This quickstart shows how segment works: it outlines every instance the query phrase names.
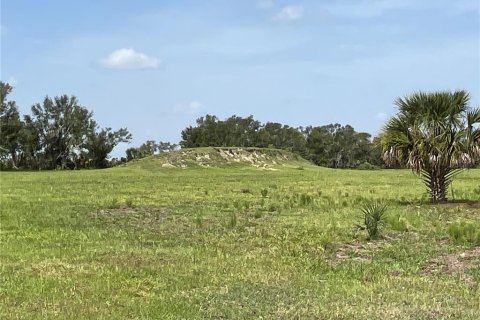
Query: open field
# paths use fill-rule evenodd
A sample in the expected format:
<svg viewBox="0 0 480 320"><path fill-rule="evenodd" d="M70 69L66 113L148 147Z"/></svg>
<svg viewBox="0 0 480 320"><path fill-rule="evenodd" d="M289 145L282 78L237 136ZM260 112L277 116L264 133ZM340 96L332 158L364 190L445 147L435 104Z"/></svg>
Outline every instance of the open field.
<svg viewBox="0 0 480 320"><path fill-rule="evenodd" d="M249 166L177 169L163 168L149 158L132 165L104 170L39 172L0 172L1 186L0 319L107 319L478 319L480 306L480 209L476 201L480 201L480 169L463 172L453 183L454 199L472 201L437 205L428 204L423 184L408 170L355 171L326 169L295 162L266 169ZM364 231L354 228L362 221L360 207L366 200L382 200L389 204L382 240L368 242Z"/></svg>

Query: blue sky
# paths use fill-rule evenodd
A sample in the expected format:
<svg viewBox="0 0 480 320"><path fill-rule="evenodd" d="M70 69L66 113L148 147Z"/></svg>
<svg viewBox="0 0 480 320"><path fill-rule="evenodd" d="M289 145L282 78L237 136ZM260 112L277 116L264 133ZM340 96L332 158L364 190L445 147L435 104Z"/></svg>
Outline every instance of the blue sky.
<svg viewBox="0 0 480 320"><path fill-rule="evenodd" d="M13 96L25 114L33 103L41 102L45 95L73 94L79 98L81 104L92 110L101 126L128 127L134 138L132 145L138 145L148 139L178 142L182 128L194 124L196 117L209 113L223 118L234 114L242 116L252 115L263 122L276 121L294 126L319 125L334 123L351 124L359 131L377 133L389 115L394 114L393 99L417 90L445 90L466 89L472 94L472 106L480 105L480 2L476 0L332 0L328 1L232 0L193 1L105 0L1 0L1 79L15 85ZM122 155L125 146L117 149L115 155Z"/></svg>

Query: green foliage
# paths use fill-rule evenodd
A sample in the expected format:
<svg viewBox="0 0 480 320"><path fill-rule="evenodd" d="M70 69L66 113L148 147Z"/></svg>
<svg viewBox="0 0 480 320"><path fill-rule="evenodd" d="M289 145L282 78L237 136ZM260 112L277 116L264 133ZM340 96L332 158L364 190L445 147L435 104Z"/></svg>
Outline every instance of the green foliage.
<svg viewBox="0 0 480 320"><path fill-rule="evenodd" d="M261 189L261 194L262 198L266 198L268 195L268 189L264 188L265 189Z"/></svg>
<svg viewBox="0 0 480 320"><path fill-rule="evenodd" d="M383 149L385 162L390 165L406 165L420 175L429 192L431 200L435 202L447 200L447 192L454 176L459 173L460 168L474 167L480 158L480 109L469 109L470 95L465 91L456 91L454 92L434 92L430 93L418 92L404 98L398 98L395 103L398 108L398 114L389 120L380 136L379 143Z"/></svg>
<svg viewBox="0 0 480 320"><path fill-rule="evenodd" d="M151 156L157 153L172 152L176 150L178 146L175 144L168 142L159 141L158 143L152 140L148 140L139 147L137 148L128 148L126 151L126 157L127 161L135 160L141 159L146 157Z"/></svg>
<svg viewBox="0 0 480 320"><path fill-rule="evenodd" d="M0 159L10 158L11 161L5 167L17 168L18 162L18 158L17 154L21 147L20 135L22 128L22 123L20 119L20 115L15 101L7 101L7 97L11 92L13 88L8 84L0 81L0 155Z"/></svg>
<svg viewBox="0 0 480 320"><path fill-rule="evenodd" d="M386 215L385 218L385 222L389 224L390 229L397 231L404 232L406 232L410 230L410 225L406 217L405 217L401 215L398 214L394 215Z"/></svg>
<svg viewBox="0 0 480 320"><path fill-rule="evenodd" d="M300 196L299 201L300 205L303 206L308 206L312 204L313 204L314 200L313 196L306 193L302 193Z"/></svg>
<svg viewBox="0 0 480 320"><path fill-rule="evenodd" d="M195 127L191 126L182 131L182 140L179 144L184 148L211 147L250 147L282 149L293 152L313 162L318 165L339 168L346 168L355 167L366 161L379 165L381 161L380 152L373 147L370 134L356 131L349 125L332 124L320 127L295 128L277 123L268 122L264 125L250 116L246 118L235 116L220 121L216 116L207 115L198 119Z"/></svg>
<svg viewBox="0 0 480 320"><path fill-rule="evenodd" d="M368 239L373 240L378 239L380 232L380 227L383 225L387 206L386 204L382 204L378 202L371 202L363 205L361 209L363 216L363 224L368 234Z"/></svg>
<svg viewBox="0 0 480 320"><path fill-rule="evenodd" d="M93 113L80 105L77 97L64 95L51 98L47 96L41 104L34 104L31 109L31 115L25 115L22 122L15 102L6 100L7 95L11 92L12 87L0 81L1 100L0 117L0 157L10 163L12 168L32 169L103 168L109 165L107 158L110 153L117 144L131 141L131 135L125 127L115 132L110 128L100 129L93 118Z"/></svg>
<svg viewBox="0 0 480 320"><path fill-rule="evenodd" d="M80 146L87 151L89 165L94 168L106 168L109 164L107 160L108 156L119 143L128 143L132 137L126 128L122 128L117 131L114 131L110 128L106 128L99 131L93 131L89 133L85 142Z"/></svg>
<svg viewBox="0 0 480 320"><path fill-rule="evenodd" d="M370 139L370 134L361 132L357 132L350 125L342 126L339 124L331 124L326 126L316 127L307 127L306 132L306 145L309 151L308 158L318 165L336 168L352 168L357 166L361 163L367 161L372 161L379 164L380 157L374 159L374 149Z"/></svg>
<svg viewBox="0 0 480 320"><path fill-rule="evenodd" d="M476 245L480 245L480 230L479 225L469 222L461 221L463 222L458 222L453 224L449 226L448 231L449 236L455 243L459 243L461 244L466 243Z"/></svg>

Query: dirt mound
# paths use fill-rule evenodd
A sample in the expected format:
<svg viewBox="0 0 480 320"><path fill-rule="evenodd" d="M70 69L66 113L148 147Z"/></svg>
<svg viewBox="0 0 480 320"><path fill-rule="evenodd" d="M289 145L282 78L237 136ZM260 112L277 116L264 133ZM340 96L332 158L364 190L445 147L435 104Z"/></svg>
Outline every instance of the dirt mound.
<svg viewBox="0 0 480 320"><path fill-rule="evenodd" d="M262 170L278 170L273 167L284 165L307 166L312 164L299 156L288 151L273 149L249 148L215 148L204 148L184 149L174 152L166 153L132 162L144 167L149 166L153 163L156 167L160 167L169 169L195 167L221 167L239 165L253 166Z"/></svg>

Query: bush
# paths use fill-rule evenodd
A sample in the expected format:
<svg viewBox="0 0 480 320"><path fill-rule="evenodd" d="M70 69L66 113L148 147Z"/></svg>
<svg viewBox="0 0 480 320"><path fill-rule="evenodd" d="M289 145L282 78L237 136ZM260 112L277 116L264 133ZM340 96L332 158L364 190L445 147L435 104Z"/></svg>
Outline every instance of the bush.
<svg viewBox="0 0 480 320"><path fill-rule="evenodd" d="M380 233L380 228L383 224L385 213L387 208L387 204L381 204L376 202L374 203L365 203L361 209L363 216L364 227L368 234L368 240L374 240L378 238Z"/></svg>
<svg viewBox="0 0 480 320"><path fill-rule="evenodd" d="M262 198L266 198L268 195L268 189L262 189L261 192Z"/></svg>

